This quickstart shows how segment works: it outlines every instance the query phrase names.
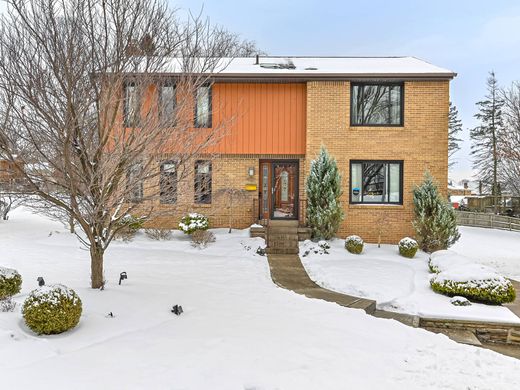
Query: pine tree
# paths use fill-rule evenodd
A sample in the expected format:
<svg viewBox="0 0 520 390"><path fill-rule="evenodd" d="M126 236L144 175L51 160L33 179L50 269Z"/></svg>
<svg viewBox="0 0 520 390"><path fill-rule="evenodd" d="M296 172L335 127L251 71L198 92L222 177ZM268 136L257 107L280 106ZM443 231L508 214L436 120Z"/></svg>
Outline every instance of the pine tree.
<svg viewBox="0 0 520 390"><path fill-rule="evenodd" d="M500 134L503 129L502 110L504 103L500 96L498 82L492 70L487 80L487 93L484 100L476 103L479 108L479 112L474 116L480 121L480 125L470 130L470 136L472 141L471 152L473 159L473 168L478 172L477 175L487 189L495 196L499 196L499 189L500 159L499 140Z"/></svg>
<svg viewBox="0 0 520 390"><path fill-rule="evenodd" d="M421 249L429 253L442 249L447 249L457 241L460 237L456 222L456 217L453 209L449 203L440 196L437 186L430 174L426 171L423 184L413 189L414 212L415 216L413 224Z"/></svg>
<svg viewBox="0 0 520 390"><path fill-rule="evenodd" d="M456 106L449 102L449 133L448 150L448 154L449 162L448 167L452 167L455 163L453 160L453 156L460 148L459 142L462 142L462 139L458 138L458 133L462 132L462 122L459 118L458 110Z"/></svg>
<svg viewBox="0 0 520 390"><path fill-rule="evenodd" d="M322 146L318 158L312 161L309 175L306 184L306 193L308 202L307 209L307 224L312 230L312 237L316 239L329 239L334 237L344 216L339 199L342 193L341 186L341 177L335 159L330 156L325 148Z"/></svg>

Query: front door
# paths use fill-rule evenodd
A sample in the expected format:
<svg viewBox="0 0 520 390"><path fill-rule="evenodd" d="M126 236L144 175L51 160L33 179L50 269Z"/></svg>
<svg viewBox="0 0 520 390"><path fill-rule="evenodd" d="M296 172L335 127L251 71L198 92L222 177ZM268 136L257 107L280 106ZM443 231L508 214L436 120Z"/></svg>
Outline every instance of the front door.
<svg viewBox="0 0 520 390"><path fill-rule="evenodd" d="M260 161L260 191L259 214L261 219L298 219L298 161L285 161L281 160L275 161Z"/></svg>

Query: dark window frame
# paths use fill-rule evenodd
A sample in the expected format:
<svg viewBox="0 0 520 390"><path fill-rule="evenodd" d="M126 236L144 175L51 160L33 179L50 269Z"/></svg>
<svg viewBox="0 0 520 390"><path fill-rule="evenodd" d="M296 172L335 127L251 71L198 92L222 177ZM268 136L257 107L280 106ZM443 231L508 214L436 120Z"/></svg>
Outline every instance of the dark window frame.
<svg viewBox="0 0 520 390"><path fill-rule="evenodd" d="M161 162L160 168L159 183L159 198L161 204L176 204L178 200L178 161L172 160L168 160ZM172 164L175 166L174 190L174 194L170 194L167 198L164 194L163 187L163 180L164 166L167 164Z"/></svg>
<svg viewBox="0 0 520 390"><path fill-rule="evenodd" d="M142 102L138 82L131 80L124 82L123 88L123 123L126 128L135 128L140 126L141 122L141 106ZM130 114L128 105L128 101L127 88L130 86L134 87L136 92L137 106L137 112L134 113L134 117L130 119Z"/></svg>
<svg viewBox="0 0 520 390"><path fill-rule="evenodd" d="M368 82L351 82L350 87L350 126L353 127L404 127L404 123L405 119L404 117L405 91L405 83L397 81L383 81L379 82L375 81L370 81ZM375 86L396 86L400 87L400 122L397 124L392 124L388 123L384 124L375 124L357 123L353 123L353 115L352 115L354 106L353 91L354 87Z"/></svg>
<svg viewBox="0 0 520 390"><path fill-rule="evenodd" d="M194 204L212 204L212 160L196 160L194 168L195 168L194 173ZM201 193L201 188L199 188L201 182L205 181L204 177L201 181L200 176L203 175L208 175L210 180L207 180L207 190L206 188L207 193ZM205 174L198 173L198 168L199 164L209 164L209 173Z"/></svg>
<svg viewBox="0 0 520 390"><path fill-rule="evenodd" d="M164 127L174 127L174 118L164 118L163 109L164 106L162 90L165 87L173 87L173 113L177 107L177 84L172 80L166 80L159 83L157 92L158 98L158 120L161 125L168 125Z"/></svg>
<svg viewBox="0 0 520 390"><path fill-rule="evenodd" d="M358 205L403 205L404 179L404 160L350 160L349 165L349 204ZM385 164L399 164L400 168L399 187L399 202L373 202L353 201L352 196L352 164L362 164L364 163ZM361 181L363 184L363 168L362 173ZM363 193L363 187L359 190ZM361 195L361 200L363 197Z"/></svg>
<svg viewBox="0 0 520 390"><path fill-rule="evenodd" d="M128 198L129 202L134 203L142 203L144 200L144 179L135 182L133 186L130 182L133 181L132 176L132 169L136 169L140 171L139 174L141 175L143 171L143 164L140 162L138 162L129 167L127 174L127 186L129 194ZM136 191L137 187L140 194L138 197L133 196Z"/></svg>
<svg viewBox="0 0 520 390"><path fill-rule="evenodd" d="M197 88L195 92L194 103L194 128L212 128L212 102L213 88L212 84L203 84ZM198 99L198 92L200 87L204 88L208 88L208 123L199 123L199 118L197 105Z"/></svg>

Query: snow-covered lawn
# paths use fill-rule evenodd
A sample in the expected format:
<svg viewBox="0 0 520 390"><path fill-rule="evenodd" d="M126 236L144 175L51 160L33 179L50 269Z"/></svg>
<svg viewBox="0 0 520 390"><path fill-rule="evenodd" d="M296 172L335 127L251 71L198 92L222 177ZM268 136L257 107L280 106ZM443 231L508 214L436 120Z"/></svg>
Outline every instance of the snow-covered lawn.
<svg viewBox="0 0 520 390"><path fill-rule="evenodd" d="M311 278L324 287L337 291L357 296L375 299L380 309L436 318L476 319L492 321L520 322L520 319L505 307L480 304L474 303L470 306L455 306L450 303L450 298L433 292L428 281L432 276L428 268L428 255L420 250L412 260L399 255L397 245L383 245L379 248L372 244L366 244L363 253L359 255L350 254L344 248L344 240L337 239L330 242L331 248L328 254L316 254L312 250L308 256L302 256L307 249L317 245L310 242L301 243L300 254L305 267ZM481 263L493 266L499 265L498 269L510 277L520 273L520 234L486 229L478 229L461 227L461 240L453 247L454 251L472 258Z"/></svg>
<svg viewBox="0 0 520 390"><path fill-rule="evenodd" d="M489 266L495 269L505 276L520 281L520 232L481 228L463 226L459 228L461 234L461 238L451 249L456 252L472 258L475 262Z"/></svg>
<svg viewBox="0 0 520 390"><path fill-rule="evenodd" d="M23 291L15 300L20 303L37 284L36 277L43 276L47 283L59 282L75 289L83 301L83 315L79 326L71 332L49 337L38 337L24 327L20 312L0 313L0 389L220 389L224 390L325 389L510 389L520 386L520 362L493 352L455 343L444 336L408 327L394 321L374 318L359 310L347 309L331 303L310 299L276 287L271 281L266 259L253 253L262 240L248 238L245 231L228 234L222 230L216 231L217 241L204 250L193 249L186 238L177 232L169 242L154 242L143 236L128 244L117 242L107 252L106 265L107 286L104 291L88 289L89 275L88 254L66 230L57 224L17 209L9 222L0 222L0 265L17 268L24 278ZM173 304L182 304L185 313L178 317L169 312ZM120 271L128 272L128 279L119 287L117 282ZM242 244L253 249L247 252ZM106 317L111 311L115 318Z"/></svg>

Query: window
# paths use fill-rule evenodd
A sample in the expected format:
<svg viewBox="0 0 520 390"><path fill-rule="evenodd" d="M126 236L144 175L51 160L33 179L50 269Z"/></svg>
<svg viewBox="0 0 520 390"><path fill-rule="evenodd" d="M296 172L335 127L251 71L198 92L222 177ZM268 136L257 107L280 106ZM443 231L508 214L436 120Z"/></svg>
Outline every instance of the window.
<svg viewBox="0 0 520 390"><path fill-rule="evenodd" d="M195 203L210 204L212 195L212 171L211 162L207 161L197 161L195 165Z"/></svg>
<svg viewBox="0 0 520 390"><path fill-rule="evenodd" d="M403 126L403 84L393 84L387 83L385 84L352 84L351 89L351 126Z"/></svg>
<svg viewBox="0 0 520 390"><path fill-rule="evenodd" d="M140 119L140 98L137 84L134 82L127 82L124 87L124 123L126 127L135 127L139 125Z"/></svg>
<svg viewBox="0 0 520 390"><path fill-rule="evenodd" d="M208 128L212 127L212 117L211 96L211 86L207 85L206 86L202 86L197 89L195 99L195 127L200 128Z"/></svg>
<svg viewBox="0 0 520 390"><path fill-rule="evenodd" d="M161 164L160 173L160 202L164 204L172 204L177 202L177 167L175 162L171 161L168 161Z"/></svg>
<svg viewBox="0 0 520 390"><path fill-rule="evenodd" d="M127 183L129 190L128 189L129 194L129 198L131 202L141 202L143 199L144 190L143 189L142 173L143 169L142 164L137 163L129 168L127 176Z"/></svg>
<svg viewBox="0 0 520 390"><path fill-rule="evenodd" d="M159 93L158 97L159 101L159 117L160 123L167 126L171 126L173 124L176 105L176 90L175 85L171 82L166 82L161 84L159 88Z"/></svg>
<svg viewBox="0 0 520 390"><path fill-rule="evenodd" d="M402 178L403 166L403 161L351 161L350 172L350 203L368 203L377 204L381 203L398 204L402 204L403 182Z"/></svg>

